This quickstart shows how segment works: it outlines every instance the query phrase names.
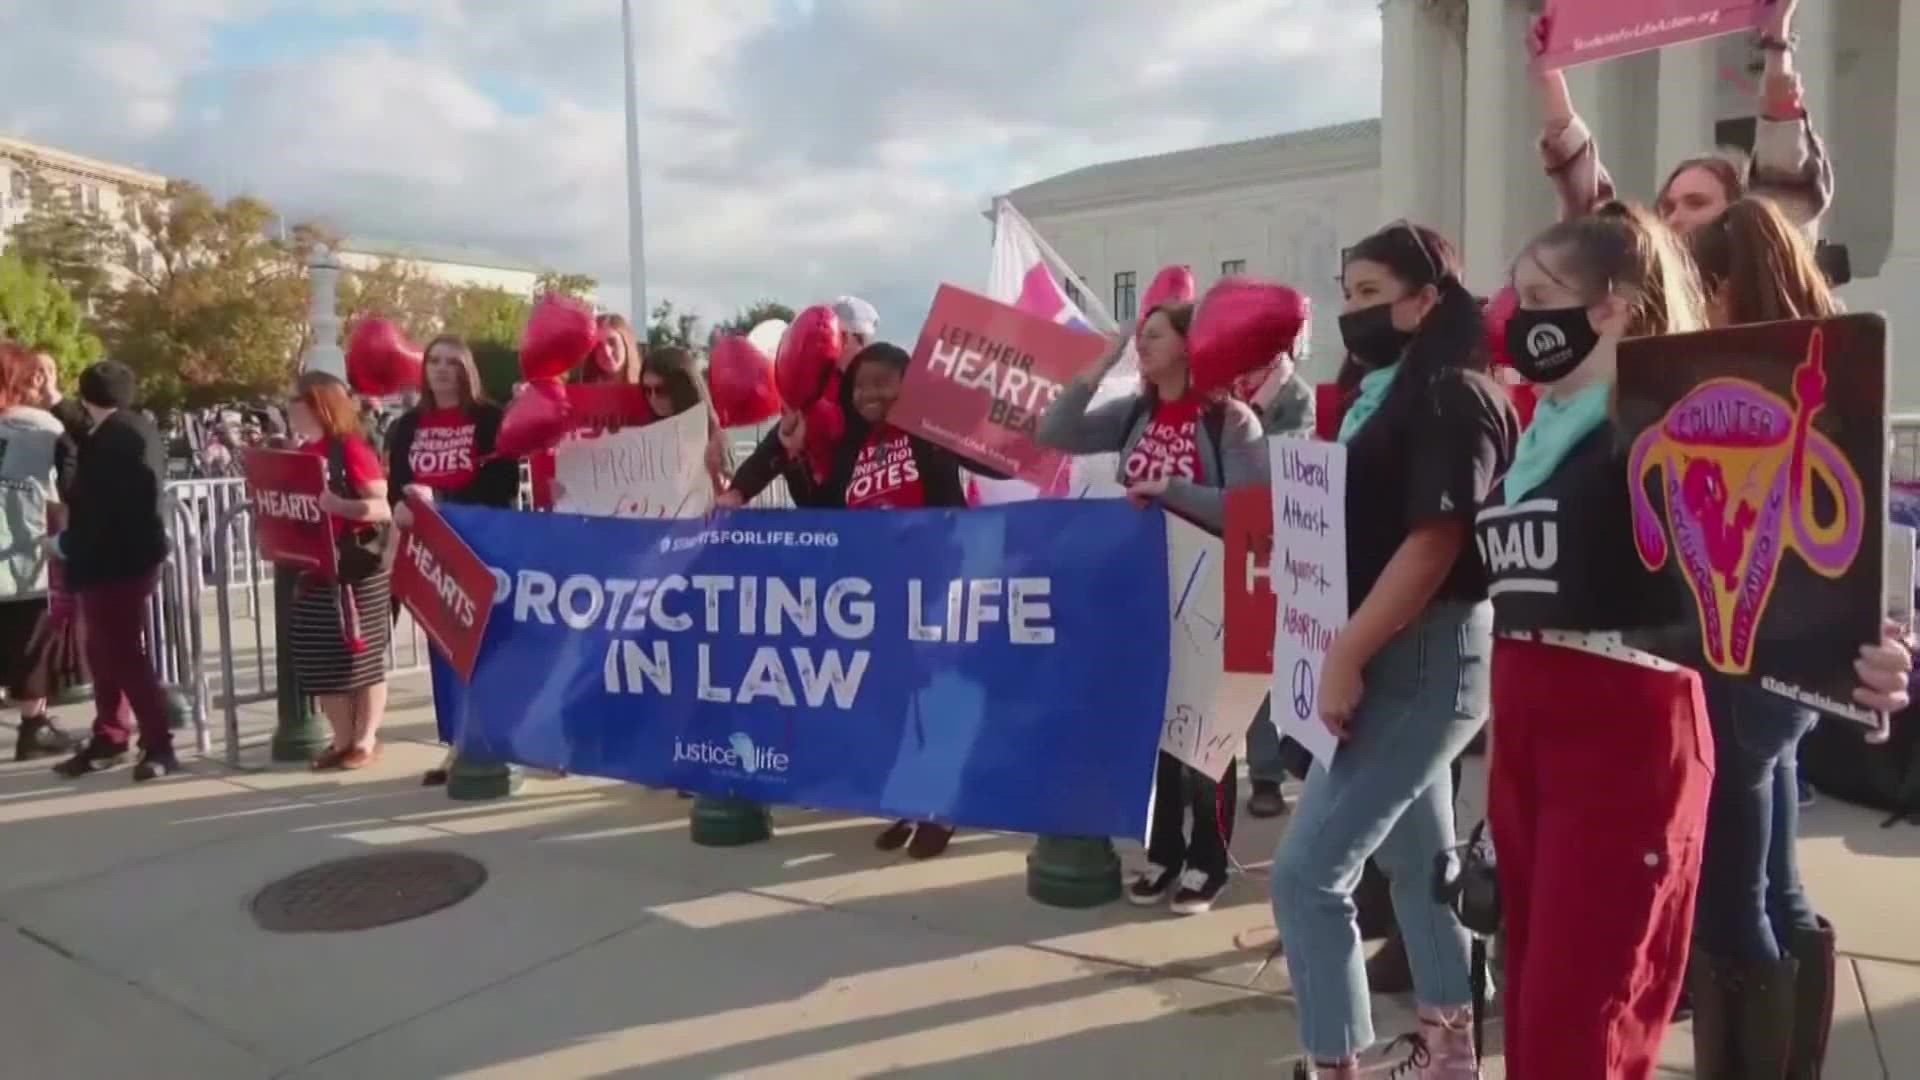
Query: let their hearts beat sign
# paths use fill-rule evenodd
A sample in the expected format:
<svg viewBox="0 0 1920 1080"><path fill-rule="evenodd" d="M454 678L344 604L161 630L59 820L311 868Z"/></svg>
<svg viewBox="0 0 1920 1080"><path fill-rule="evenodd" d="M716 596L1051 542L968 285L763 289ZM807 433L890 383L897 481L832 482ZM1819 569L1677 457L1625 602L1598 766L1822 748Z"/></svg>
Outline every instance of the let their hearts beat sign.
<svg viewBox="0 0 1920 1080"><path fill-rule="evenodd" d="M1016 308L949 285L941 285L917 344L891 422L971 460L1044 488L1053 485L1063 464L1061 456L1033 441L1040 418L1065 383L1097 359L1108 344L1102 337L1065 327Z"/></svg>
<svg viewBox="0 0 1920 1080"><path fill-rule="evenodd" d="M1266 675L1223 672L1224 613L1223 582L1226 568L1222 541L1180 518L1166 514L1169 573L1170 639L1166 718L1159 748L1217 781L1241 749L1251 723L1269 687Z"/></svg>
<svg viewBox="0 0 1920 1080"><path fill-rule="evenodd" d="M556 511L596 516L670 518L697 516L711 508L712 487L704 462L709 432L707 415L704 409L691 409L642 427L597 434L583 433L568 438L555 451Z"/></svg>
<svg viewBox="0 0 1920 1080"><path fill-rule="evenodd" d="M1753 29L1770 7L1770 0L1550 0L1545 12L1545 49L1535 62L1540 70L1560 69Z"/></svg>
<svg viewBox="0 0 1920 1080"><path fill-rule="evenodd" d="M325 489L325 460L316 454L254 448L243 451L243 465L251 497L262 556L275 564L328 574L333 570L336 554L332 530L318 502Z"/></svg>
<svg viewBox="0 0 1920 1080"><path fill-rule="evenodd" d="M1273 657L1273 719L1281 735L1294 737L1323 766L1331 762L1338 743L1319 718L1317 697L1323 664L1333 641L1349 617L1345 527L1347 452L1341 444L1283 438L1270 441L1274 531L1269 573L1278 608Z"/></svg>
<svg viewBox="0 0 1920 1080"><path fill-rule="evenodd" d="M411 498L406 501L413 518L413 528L401 531L392 579L392 590L463 679L470 679L493 605L496 585L492 572L429 504Z"/></svg>

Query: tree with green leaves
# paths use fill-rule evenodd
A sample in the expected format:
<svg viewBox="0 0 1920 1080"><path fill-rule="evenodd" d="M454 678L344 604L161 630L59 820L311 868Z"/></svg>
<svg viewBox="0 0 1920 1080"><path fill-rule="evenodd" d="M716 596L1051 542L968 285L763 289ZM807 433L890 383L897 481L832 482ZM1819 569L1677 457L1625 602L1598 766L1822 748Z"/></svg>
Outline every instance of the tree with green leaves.
<svg viewBox="0 0 1920 1080"><path fill-rule="evenodd" d="M651 321L646 330L646 346L650 349L673 347L695 350L704 344L705 338L699 332L699 319L696 313L678 311L670 300L663 300L653 308Z"/></svg>
<svg viewBox="0 0 1920 1080"><path fill-rule="evenodd" d="M791 323L795 316L795 311L788 306L772 300L763 298L744 308L735 316L718 324L715 328L717 332L736 335L745 335L762 322L773 319Z"/></svg>
<svg viewBox="0 0 1920 1080"><path fill-rule="evenodd" d="M131 249L152 253L131 268L125 285L105 298L98 313L103 337L112 353L141 375L144 398L157 408L284 394L306 331L305 314L310 290L305 271L290 246L269 238L269 227L279 220L271 206L245 195L221 203L190 182L172 181L163 205L137 205L130 217Z"/></svg>
<svg viewBox="0 0 1920 1080"><path fill-rule="evenodd" d="M102 356L102 343L87 328L83 311L63 284L44 266L30 262L17 251L0 252L0 337L52 355L58 366L63 386L72 387L82 369Z"/></svg>
<svg viewBox="0 0 1920 1080"><path fill-rule="evenodd" d="M389 319L416 343L422 345L441 331L448 294L447 288L416 265L395 258L385 258L370 270L347 270L341 276L336 309L348 327L361 317L379 316Z"/></svg>
<svg viewBox="0 0 1920 1080"><path fill-rule="evenodd" d="M31 205L27 216L8 231L8 249L45 268L83 310L90 310L95 301L107 293L113 284L113 267L126 264L131 256L125 248L125 238L105 215L78 202L69 191L37 179L30 186Z"/></svg>
<svg viewBox="0 0 1920 1080"><path fill-rule="evenodd" d="M531 312L531 303L528 298L496 287L473 285L455 287L447 292L442 313L442 332L457 334L476 346L482 342L498 342L511 349L516 347Z"/></svg>
<svg viewBox="0 0 1920 1080"><path fill-rule="evenodd" d="M582 299L590 299L598 286L598 280L590 275L575 273L564 273L556 271L544 271L537 276L534 288L535 295L554 292Z"/></svg>

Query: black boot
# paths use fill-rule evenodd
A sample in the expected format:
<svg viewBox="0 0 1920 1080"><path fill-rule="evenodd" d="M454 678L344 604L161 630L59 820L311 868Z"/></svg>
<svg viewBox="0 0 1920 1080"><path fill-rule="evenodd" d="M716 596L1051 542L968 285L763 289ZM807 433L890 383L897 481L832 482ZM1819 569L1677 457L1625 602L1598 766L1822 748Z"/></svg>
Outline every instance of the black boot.
<svg viewBox="0 0 1920 1080"><path fill-rule="evenodd" d="M1788 1080L1820 1080L1833 1016L1835 997L1835 936L1832 926L1824 919L1818 919L1818 929L1794 929L1789 945L1792 957L1798 965L1795 981L1792 1043L1787 1074Z"/></svg>
<svg viewBox="0 0 1920 1080"><path fill-rule="evenodd" d="M1793 1028L1796 961L1790 956L1770 965L1738 965L1695 952L1689 973L1694 1009L1694 1074L1697 1080L1785 1080Z"/></svg>
<svg viewBox="0 0 1920 1080"><path fill-rule="evenodd" d="M77 740L64 732L45 714L30 717L24 715L20 720L17 734L14 761L25 761L67 753L74 749Z"/></svg>

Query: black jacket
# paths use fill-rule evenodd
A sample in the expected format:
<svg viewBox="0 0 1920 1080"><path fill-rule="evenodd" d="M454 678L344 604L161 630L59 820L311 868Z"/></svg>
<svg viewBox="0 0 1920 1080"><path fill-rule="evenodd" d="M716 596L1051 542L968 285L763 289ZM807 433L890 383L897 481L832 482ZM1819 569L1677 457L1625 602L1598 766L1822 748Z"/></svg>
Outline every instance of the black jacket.
<svg viewBox="0 0 1920 1080"><path fill-rule="evenodd" d="M162 500L166 463L165 442L153 423L138 413L118 409L101 421L80 445L75 479L70 492L69 522L60 539L69 587L77 589L139 577L152 571L165 561L169 548Z"/></svg>
<svg viewBox="0 0 1920 1080"><path fill-rule="evenodd" d="M963 469L994 479L1010 479L1008 474L982 466L918 436L909 435L909 442L923 487L925 508L951 508L969 506ZM834 448L829 474L824 484L813 484L808 470L801 468L787 472L789 485L795 496L796 505L837 509L846 507L846 491L859 457L873 427L849 411L847 430ZM785 459L784 447L780 447L776 436L775 442L780 461Z"/></svg>
<svg viewBox="0 0 1920 1080"><path fill-rule="evenodd" d="M473 453L478 464L469 483L456 491L436 492L436 500L450 503L512 509L516 507L519 493L519 462L515 459L497 459L493 457L503 416L501 407L487 403L470 405L467 410L475 425ZM410 410L397 419L388 430L386 440L389 502L396 505L404 498L404 488L414 482L410 455L418 423L418 411Z"/></svg>

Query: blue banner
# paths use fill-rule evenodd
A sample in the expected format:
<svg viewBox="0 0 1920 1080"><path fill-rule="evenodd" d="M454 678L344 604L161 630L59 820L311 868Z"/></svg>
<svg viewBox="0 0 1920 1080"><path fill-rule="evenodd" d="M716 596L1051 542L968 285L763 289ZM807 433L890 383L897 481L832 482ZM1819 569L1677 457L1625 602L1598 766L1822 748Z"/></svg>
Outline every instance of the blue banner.
<svg viewBox="0 0 1920 1080"><path fill-rule="evenodd" d="M636 520L444 507L445 517L496 574L495 603L470 687L435 659L435 700L443 732L458 731L461 750L481 757L764 802L1049 834L1137 836L1143 832L1168 678L1167 554L1163 517L1114 501L1040 501L983 509L908 511L734 511L715 520Z"/></svg>

